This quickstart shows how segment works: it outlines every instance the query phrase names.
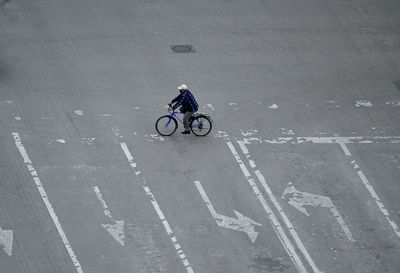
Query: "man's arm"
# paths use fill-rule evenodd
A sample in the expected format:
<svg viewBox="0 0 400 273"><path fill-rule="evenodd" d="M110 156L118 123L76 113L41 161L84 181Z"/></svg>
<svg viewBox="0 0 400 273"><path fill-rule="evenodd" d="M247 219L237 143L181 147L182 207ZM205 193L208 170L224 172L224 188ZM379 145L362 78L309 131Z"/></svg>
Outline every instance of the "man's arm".
<svg viewBox="0 0 400 273"><path fill-rule="evenodd" d="M181 100L182 96L182 94L180 94L174 98L171 102L171 104L176 102L180 100Z"/></svg>
<svg viewBox="0 0 400 273"><path fill-rule="evenodd" d="M178 96L171 101L170 106L174 103L176 104L173 106L172 107L173 111L174 110L179 107L182 103L184 99L184 95L183 94L179 94Z"/></svg>

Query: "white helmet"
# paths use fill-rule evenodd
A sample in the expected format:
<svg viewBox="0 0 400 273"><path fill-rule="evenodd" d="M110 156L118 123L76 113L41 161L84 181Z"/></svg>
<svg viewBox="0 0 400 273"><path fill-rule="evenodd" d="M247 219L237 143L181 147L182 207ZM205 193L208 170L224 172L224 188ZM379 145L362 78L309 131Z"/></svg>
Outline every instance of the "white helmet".
<svg viewBox="0 0 400 273"><path fill-rule="evenodd" d="M188 88L186 84L180 84L182 85L178 86L178 91L185 90L189 89Z"/></svg>

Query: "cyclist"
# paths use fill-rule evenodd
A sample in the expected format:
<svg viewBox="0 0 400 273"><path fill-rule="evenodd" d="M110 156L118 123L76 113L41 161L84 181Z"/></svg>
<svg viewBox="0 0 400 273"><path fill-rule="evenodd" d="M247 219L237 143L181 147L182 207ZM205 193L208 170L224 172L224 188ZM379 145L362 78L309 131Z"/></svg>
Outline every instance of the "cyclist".
<svg viewBox="0 0 400 273"><path fill-rule="evenodd" d="M182 85L178 86L178 91L181 93L176 97L167 105L174 110L180 106L181 106L180 111L185 114L184 115L183 119L184 125L184 130L181 134L190 134L189 124L189 120L192 115L196 112L198 111L198 104L195 99L193 95L185 84L180 84ZM175 103L173 106L171 104Z"/></svg>

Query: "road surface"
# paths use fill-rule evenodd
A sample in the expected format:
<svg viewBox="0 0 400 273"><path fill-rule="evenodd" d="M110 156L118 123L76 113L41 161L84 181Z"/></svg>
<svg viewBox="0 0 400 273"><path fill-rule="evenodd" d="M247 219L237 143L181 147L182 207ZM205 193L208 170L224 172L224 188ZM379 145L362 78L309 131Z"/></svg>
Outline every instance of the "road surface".
<svg viewBox="0 0 400 273"><path fill-rule="evenodd" d="M398 273L400 269L400 119L400 1L228 0L129 0L114 1L96 0L12 0L1 3L0 13L0 272L9 273L227 273L308 273L379 272ZM204 111L214 119L213 130L208 137L182 136L179 130L171 137L160 137L153 126L157 118L166 113L165 105L177 95L176 86L187 83ZM171 50L177 46L190 52L178 53Z"/></svg>

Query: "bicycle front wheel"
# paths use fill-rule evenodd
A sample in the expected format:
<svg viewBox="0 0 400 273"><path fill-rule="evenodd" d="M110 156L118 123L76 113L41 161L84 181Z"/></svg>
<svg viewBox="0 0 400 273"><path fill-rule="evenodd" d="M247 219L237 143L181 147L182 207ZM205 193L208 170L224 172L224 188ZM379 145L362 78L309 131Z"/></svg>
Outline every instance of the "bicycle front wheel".
<svg viewBox="0 0 400 273"><path fill-rule="evenodd" d="M169 136L171 135L177 130L178 126L177 120L169 115L164 115L166 116L161 116L156 122L155 127L158 133L163 136Z"/></svg>
<svg viewBox="0 0 400 273"><path fill-rule="evenodd" d="M211 119L204 115L200 115L195 117L194 117L190 124L190 128L194 135L199 136L205 136L209 134L212 128L212 124Z"/></svg>

